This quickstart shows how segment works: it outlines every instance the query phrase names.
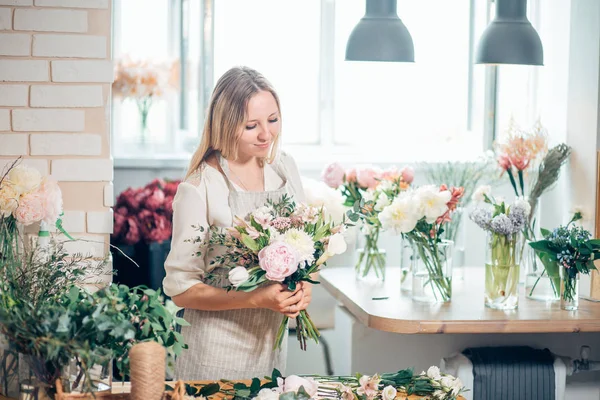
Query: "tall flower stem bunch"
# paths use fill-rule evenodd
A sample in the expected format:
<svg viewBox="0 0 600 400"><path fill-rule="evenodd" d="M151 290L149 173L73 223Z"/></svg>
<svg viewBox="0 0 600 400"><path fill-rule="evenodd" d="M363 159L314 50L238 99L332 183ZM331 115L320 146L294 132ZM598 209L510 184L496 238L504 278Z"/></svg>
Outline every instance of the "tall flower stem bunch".
<svg viewBox="0 0 600 400"><path fill-rule="evenodd" d="M426 284L431 285L437 301L449 301L452 293L452 277L445 273L445 258L439 247L445 226L452 218L452 214L456 209L464 192L463 188L430 185L426 185L400 194L388 206L384 207L378 217L383 229L392 229L396 234L401 234L413 243L416 248L421 259L429 273L430 278Z"/></svg>
<svg viewBox="0 0 600 400"><path fill-rule="evenodd" d="M471 212L470 217L475 223L489 234L486 265L486 305L495 308L514 308L517 304L516 292L519 279L520 248L519 234L524 229L530 210L530 204L522 198L518 198L511 206L502 201L497 200L491 195L490 186L481 186L473 196L475 200L489 206L478 206Z"/></svg>
<svg viewBox="0 0 600 400"><path fill-rule="evenodd" d="M269 201L266 205L243 217L235 216L233 227L224 231L217 227L211 227L209 236L205 239L203 235L188 240L194 243L204 242L208 247L219 246L224 247L224 253L213 260L210 265L221 271L221 276L214 273L211 279L220 280L221 286L225 273L229 282L225 287L229 290L236 290L250 292L264 285L276 282L286 285L290 291L294 291L300 282L319 283L314 280L321 267L332 256L343 253L347 248L343 233L348 224L337 225L324 217L324 210L294 202L285 194L277 201ZM320 334L306 310L302 310L296 319L298 336L301 349L306 350L306 338L313 339L317 344ZM284 317L277 334L275 348L280 348L288 325L288 317ZM197 227L200 232L204 232L204 227ZM202 250L195 254L203 257Z"/></svg>
<svg viewBox="0 0 600 400"><path fill-rule="evenodd" d="M576 300L576 281L578 273L585 274L589 274L591 270L595 270L594 260L600 259L600 239L592 239L591 233L580 226L573 224L582 218L581 213L576 213L567 225L558 227L552 231L542 229L543 239L529 244L536 252L545 265L551 264L560 265L563 269L563 281L564 289L562 293L563 300L570 302Z"/></svg>
<svg viewBox="0 0 600 400"><path fill-rule="evenodd" d="M141 60L135 61L129 58L123 58L116 63L115 68L115 79L113 83L113 91L114 95L125 99L129 98L134 100L137 106L140 115L142 135L142 142L147 139L145 136L148 126L148 116L151 108L154 102L164 96L165 92L169 87L174 86L173 80L175 64L163 63L157 63L146 60Z"/></svg>
<svg viewBox="0 0 600 400"><path fill-rule="evenodd" d="M384 171L372 166L363 166L347 170L337 163L332 163L325 168L322 177L323 181L329 186L340 190L345 199L344 205L353 208L354 212L360 217L362 223L360 227L361 231L364 236L364 243L355 267L358 278L366 278L372 270L378 279L385 279L386 255L379 250L378 242L382 228L378 216L381 211L387 206L402 192L408 190L414 178L414 171L409 167L405 167L400 171L395 166Z"/></svg>

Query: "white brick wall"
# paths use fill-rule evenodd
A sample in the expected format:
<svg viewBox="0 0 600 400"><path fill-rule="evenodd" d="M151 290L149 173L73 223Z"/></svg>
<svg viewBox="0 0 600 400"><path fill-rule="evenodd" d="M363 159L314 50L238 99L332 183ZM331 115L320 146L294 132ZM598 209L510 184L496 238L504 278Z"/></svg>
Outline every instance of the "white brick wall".
<svg viewBox="0 0 600 400"><path fill-rule="evenodd" d="M58 159L52 161L52 176L59 181L77 181L81 182L104 181L113 181L113 165L111 159Z"/></svg>
<svg viewBox="0 0 600 400"><path fill-rule="evenodd" d="M108 211L102 211L98 212L94 211L87 212L87 232L92 233L113 233L113 216L112 209Z"/></svg>
<svg viewBox="0 0 600 400"><path fill-rule="evenodd" d="M62 226L69 234L74 233L80 233L86 231L86 215L85 211L64 210L64 215L62 218ZM55 231L57 229L52 229Z"/></svg>
<svg viewBox="0 0 600 400"><path fill-rule="evenodd" d="M5 109L0 109L0 131L9 131L10 129L10 111Z"/></svg>
<svg viewBox="0 0 600 400"><path fill-rule="evenodd" d="M14 131L52 131L75 132L84 131L84 111L80 110L48 109L22 109L22 110L12 110L12 125Z"/></svg>
<svg viewBox="0 0 600 400"><path fill-rule="evenodd" d="M72 108L83 107L99 107L103 106L102 88L100 85L90 86L58 85L33 85L31 88L31 99L30 103L31 107L68 107Z"/></svg>
<svg viewBox="0 0 600 400"><path fill-rule="evenodd" d="M85 33L88 29L88 17L86 11L72 10L40 9L16 9L14 16L14 30L37 31L65 32L80 33Z"/></svg>
<svg viewBox="0 0 600 400"><path fill-rule="evenodd" d="M72 253L77 253L85 255L90 255L94 257L103 257L105 254L105 246L104 237L100 235L71 235L77 240L72 241L63 235L58 235L59 240L64 241L64 247L67 252ZM67 230L69 234L71 233Z"/></svg>
<svg viewBox="0 0 600 400"><path fill-rule="evenodd" d="M63 61L52 61L52 81L57 82L73 82L110 83L114 80L113 66L113 62L108 60L104 61L88 60L68 60Z"/></svg>
<svg viewBox="0 0 600 400"><path fill-rule="evenodd" d="M12 29L12 10L9 8L0 8L0 30L8 30Z"/></svg>
<svg viewBox="0 0 600 400"><path fill-rule="evenodd" d="M101 136L96 134L59 134L44 133L40 134L32 134L30 139L31 151L31 155L77 155L98 156L101 154L102 146Z"/></svg>
<svg viewBox="0 0 600 400"><path fill-rule="evenodd" d="M28 148L28 134L8 134L4 133L0 135L0 156L18 156L23 154L27 154Z"/></svg>
<svg viewBox="0 0 600 400"><path fill-rule="evenodd" d="M31 43L31 37L29 34L15 33L0 33L0 55L13 56L26 56L30 55Z"/></svg>
<svg viewBox="0 0 600 400"><path fill-rule="evenodd" d="M106 58L107 54L107 44L106 37L102 36L80 35L37 34L33 36L33 56L44 57L59 57L92 58Z"/></svg>
<svg viewBox="0 0 600 400"><path fill-rule="evenodd" d="M28 106L28 85L20 85L0 84L0 106Z"/></svg>
<svg viewBox="0 0 600 400"><path fill-rule="evenodd" d="M65 7L79 8L102 9L108 8L109 0L36 0L34 5L38 6Z"/></svg>
<svg viewBox="0 0 600 400"><path fill-rule="evenodd" d="M0 0L0 5L20 6L28 6L33 5L33 0Z"/></svg>
<svg viewBox="0 0 600 400"><path fill-rule="evenodd" d="M40 60L24 60L4 59L0 59L0 81L31 82L48 81L49 75L48 69L49 69L48 61Z"/></svg>
<svg viewBox="0 0 600 400"><path fill-rule="evenodd" d="M49 165L48 160L42 159L38 159L24 158L21 162L22 164L36 169L43 175L49 175ZM12 164L15 160L14 156L13 158L6 158L0 159L0 171L5 169L7 166Z"/></svg>
<svg viewBox="0 0 600 400"><path fill-rule="evenodd" d="M109 207L113 207L114 205L114 186L112 182L111 182L104 187L104 206Z"/></svg>

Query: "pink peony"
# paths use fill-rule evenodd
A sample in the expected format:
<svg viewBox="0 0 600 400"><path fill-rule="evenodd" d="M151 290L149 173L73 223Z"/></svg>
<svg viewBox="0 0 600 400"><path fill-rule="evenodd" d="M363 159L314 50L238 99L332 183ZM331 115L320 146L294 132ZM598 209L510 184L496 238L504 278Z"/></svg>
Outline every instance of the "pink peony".
<svg viewBox="0 0 600 400"><path fill-rule="evenodd" d="M14 215L18 222L26 226L30 225L43 219L45 215L44 204L44 199L40 191L35 191L22 196L19 200L19 204L14 213Z"/></svg>
<svg viewBox="0 0 600 400"><path fill-rule="evenodd" d="M358 185L362 188L375 189L378 184L382 174L379 170L373 167L368 166L358 169L357 174L357 179Z"/></svg>
<svg viewBox="0 0 600 400"><path fill-rule="evenodd" d="M413 182L414 178L414 170L410 167L404 167L401 171L402 180L407 183L410 184Z"/></svg>
<svg viewBox="0 0 600 400"><path fill-rule="evenodd" d="M157 188L150 192L149 194L144 200L144 204L145 208L152 211L156 211L163 207L165 199L165 194L161 189Z"/></svg>
<svg viewBox="0 0 600 400"><path fill-rule="evenodd" d="M161 190L166 186L166 182L162 179L158 178L156 178L153 180L144 187L145 189L149 189L152 191L153 191L157 189L161 189Z"/></svg>
<svg viewBox="0 0 600 400"><path fill-rule="evenodd" d="M57 182L52 178L46 177L40 187L40 194L44 200L44 216L43 220L50 225L54 225L62 212L63 205L62 194Z"/></svg>
<svg viewBox="0 0 600 400"><path fill-rule="evenodd" d="M126 229L127 222L127 218L126 215L121 214L115 211L114 215L113 234L112 233L113 239L119 238L122 235Z"/></svg>
<svg viewBox="0 0 600 400"><path fill-rule="evenodd" d="M128 188L119 195L117 199L117 207L121 206L125 206L131 211L137 212L140 208L141 202L145 196L142 190L138 189Z"/></svg>
<svg viewBox="0 0 600 400"><path fill-rule="evenodd" d="M346 171L345 177L345 181L349 183L353 183L357 181L357 173L356 169L352 168Z"/></svg>
<svg viewBox="0 0 600 400"><path fill-rule="evenodd" d="M141 239L139 226L138 222L136 218L132 216L127 218L127 222L128 228L123 241L126 244L132 245L138 243Z"/></svg>
<svg viewBox="0 0 600 400"><path fill-rule="evenodd" d="M147 210L141 210L137 217L140 224L139 228L143 238L147 242L153 242L157 241L161 242L171 238L172 230L171 222L163 215Z"/></svg>
<svg viewBox="0 0 600 400"><path fill-rule="evenodd" d="M342 185L344 181L345 172L343 168L339 163L335 162L335 163L330 164L323 170L321 178L328 186L335 189Z"/></svg>
<svg viewBox="0 0 600 400"><path fill-rule="evenodd" d="M170 181L166 182L163 190L166 196L175 196L178 186L179 185L181 181L177 180L175 181Z"/></svg>
<svg viewBox="0 0 600 400"><path fill-rule="evenodd" d="M293 274L298 268L298 257L293 247L284 242L275 242L261 250L258 254L259 262L259 266L266 272L266 276L268 280L281 282L287 277Z"/></svg>
<svg viewBox="0 0 600 400"><path fill-rule="evenodd" d="M172 219L173 211L173 204L174 196L169 195L165 197L164 204L164 208L165 214L170 221Z"/></svg>

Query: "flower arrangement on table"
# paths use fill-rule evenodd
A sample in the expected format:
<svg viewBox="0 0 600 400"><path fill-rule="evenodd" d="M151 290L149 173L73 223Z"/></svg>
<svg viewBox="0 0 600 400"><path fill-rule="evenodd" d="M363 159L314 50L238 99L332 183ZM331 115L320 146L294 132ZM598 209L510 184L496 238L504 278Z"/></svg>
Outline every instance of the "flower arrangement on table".
<svg viewBox="0 0 600 400"><path fill-rule="evenodd" d="M332 188L340 190L345 199L344 205L352 208L361 221L360 229L364 237L365 242L363 247L358 251L359 255L355 268L358 279L367 279L373 272L377 280L385 280L386 254L379 249L378 242L382 227L378 217L380 212L388 205L401 193L409 189L414 177L414 171L409 167L404 167L401 171L394 167L384 171L372 166L363 166L345 171L339 163L332 163L325 168L322 177L323 181Z"/></svg>
<svg viewBox="0 0 600 400"><path fill-rule="evenodd" d="M529 256L527 242L533 241L538 237L535 216L540 197L557 182L562 167L568 159L571 153L571 148L567 145L562 143L548 149L548 133L539 120L530 130L523 130L511 119L506 136L503 141L496 143L496 151L499 165L506 173L516 196L525 198L530 203L530 209L523 232L520 253L523 260L521 267L527 269L529 273L539 276L545 272L542 266L538 266L535 255ZM527 297L536 298L531 290ZM530 190L525 189L528 180L530 184Z"/></svg>
<svg viewBox="0 0 600 400"><path fill-rule="evenodd" d="M600 239L592 239L591 233L574 223L582 218L581 213L577 212L567 225L558 227L552 231L542 229L543 240L528 243L536 252L544 264L547 270L561 268L561 288L560 292L562 308L568 310L576 310L578 306L578 280L579 274L589 274L591 270L595 270L594 260L600 259Z"/></svg>
<svg viewBox="0 0 600 400"><path fill-rule="evenodd" d="M423 271L413 269L413 277L419 274L424 274L422 283L418 280L413 280L413 299L420 299L415 296L415 289L424 290L427 286L431 289L430 293L434 298L422 301L444 302L450 300L452 292L452 278L451 271L447 261L452 253L446 254L449 250L444 248L442 237L445 226L451 220L465 189L445 186L426 185L402 193L380 212L378 217L383 229L392 229L396 234L401 234L411 242L414 250L413 259L420 260L419 266L424 267Z"/></svg>
<svg viewBox="0 0 600 400"><path fill-rule="evenodd" d="M485 289L485 303L488 307L500 309L510 309L518 307L518 296L517 289L519 281L519 274L521 257L520 234L525 228L527 221L527 217L530 213L530 206L528 202L520 197L510 206L503 200L493 198L490 186L480 186L472 197L480 204L470 213L470 218L480 227L489 233L486 251Z"/></svg>
<svg viewBox="0 0 600 400"><path fill-rule="evenodd" d="M175 72L176 63L158 62L152 62L148 60L132 60L129 56L117 61L115 67L115 78L112 87L112 91L115 96L125 99L131 99L135 101L140 115L141 140L143 145L146 142L148 133L148 116L151 108L154 102L164 96L166 91L175 86L176 75Z"/></svg>
<svg viewBox="0 0 600 400"><path fill-rule="evenodd" d="M263 379L253 378L250 384L232 382L224 380L203 385L186 385L186 391L191 398L202 396L206 398L215 395L226 398L242 398L264 400L306 400L313 399L366 400L393 400L399 396L406 396L415 395L436 400L456 400L467 390L459 379L447 374L442 373L438 367L432 366L427 371L420 374L414 374L411 368L391 373L376 374L372 376L357 374L353 376L326 376L310 375L302 376L292 375L284 378L279 371L275 369L271 376Z"/></svg>
<svg viewBox="0 0 600 400"><path fill-rule="evenodd" d="M260 286L276 282L286 285L293 292L299 283L304 281L316 284L314 277L329 258L346 250L346 244L343 233L348 225L345 221L339 226L326 219L323 208L318 209L293 201L285 194L279 200L273 200L246 216L235 216L233 227L224 230L218 227L211 226L207 244L209 248L216 245L224 247L225 252L211 261L211 266L228 272L229 285L225 285L228 290L252 291ZM296 319L298 340L302 349L306 350L306 339L310 338L317 342L320 335L306 310L302 310ZM288 317L284 317L277 334L275 348L280 348L287 328ZM201 236L186 240L195 243L206 241ZM202 233L206 230L201 226L195 228ZM207 279L223 279L218 275ZM202 258L202 251L195 253Z"/></svg>

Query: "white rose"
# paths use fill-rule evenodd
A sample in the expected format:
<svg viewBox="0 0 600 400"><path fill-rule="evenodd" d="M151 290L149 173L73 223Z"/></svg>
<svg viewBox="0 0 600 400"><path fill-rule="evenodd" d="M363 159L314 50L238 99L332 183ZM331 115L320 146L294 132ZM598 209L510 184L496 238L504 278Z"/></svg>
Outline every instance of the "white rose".
<svg viewBox="0 0 600 400"><path fill-rule="evenodd" d="M304 388L307 393L311 398L315 396L318 390L318 384L311 378L302 378L295 375L291 375L285 379L283 386L283 392L292 392L297 393L300 387L304 387Z"/></svg>
<svg viewBox="0 0 600 400"><path fill-rule="evenodd" d="M41 183L42 177L39 171L33 168L23 165L18 165L9 172L7 176L8 180L12 185L15 190L20 194L25 194L30 192L38 187Z"/></svg>
<svg viewBox="0 0 600 400"><path fill-rule="evenodd" d="M269 389L265 388L266 389L261 389L258 393L256 399L263 400L278 400L279 398L279 393L273 389Z"/></svg>
<svg viewBox="0 0 600 400"><path fill-rule="evenodd" d="M394 400L397 394L397 391L393 386L389 385L384 388L382 392L382 400Z"/></svg>
<svg viewBox="0 0 600 400"><path fill-rule="evenodd" d="M483 202L486 200L485 199L484 195L489 197L491 194L491 186L489 185L480 185L475 191L472 196L472 200L478 202Z"/></svg>
<svg viewBox="0 0 600 400"><path fill-rule="evenodd" d="M387 195L384 193L380 193L380 194L374 207L375 211L381 211L386 207L391 204L391 202Z"/></svg>
<svg viewBox="0 0 600 400"><path fill-rule="evenodd" d="M372 190L366 190L368 191L364 192L363 197L364 201L366 202L370 201L374 201L374 191Z"/></svg>
<svg viewBox="0 0 600 400"><path fill-rule="evenodd" d="M344 253L347 249L347 245L343 234L337 233L330 237L326 252L331 256L340 254Z"/></svg>
<svg viewBox="0 0 600 400"><path fill-rule="evenodd" d="M439 380L441 379L441 375L440 370L437 366L431 366L427 371L427 376L431 379L435 380Z"/></svg>
<svg viewBox="0 0 600 400"><path fill-rule="evenodd" d="M229 280L234 287L236 287L236 288L247 280L248 280L249 276L248 272L246 268L241 266L238 266L229 271Z"/></svg>
<svg viewBox="0 0 600 400"><path fill-rule="evenodd" d="M384 208L378 216L378 218L381 223L384 230L390 229L394 231L394 234L407 233L413 230L421 216L413 198L406 196L396 198L392 203L392 204Z"/></svg>
<svg viewBox="0 0 600 400"><path fill-rule="evenodd" d="M461 391L462 389L463 391L464 386L462 382L459 378L455 378L452 385L452 394L455 396L459 395Z"/></svg>

